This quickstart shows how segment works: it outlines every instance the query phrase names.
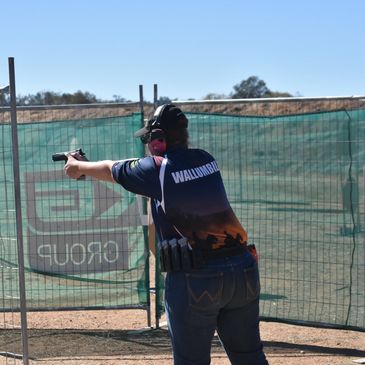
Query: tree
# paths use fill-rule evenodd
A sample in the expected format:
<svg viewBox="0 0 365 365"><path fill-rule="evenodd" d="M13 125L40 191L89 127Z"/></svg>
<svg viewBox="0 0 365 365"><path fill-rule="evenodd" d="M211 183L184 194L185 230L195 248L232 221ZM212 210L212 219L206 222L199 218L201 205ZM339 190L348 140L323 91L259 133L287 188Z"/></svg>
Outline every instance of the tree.
<svg viewBox="0 0 365 365"><path fill-rule="evenodd" d="M6 105L10 102L10 98L8 94L1 90L0 91L0 106L4 106Z"/></svg>
<svg viewBox="0 0 365 365"><path fill-rule="evenodd" d="M261 98L267 96L270 91L263 80L260 79L256 76L251 76L240 83L233 86L234 92L230 96L235 99L244 98Z"/></svg>
<svg viewBox="0 0 365 365"><path fill-rule="evenodd" d="M273 98L278 97L292 97L292 95L290 93L286 92L271 91L270 90L266 96L267 97Z"/></svg>
<svg viewBox="0 0 365 365"><path fill-rule="evenodd" d="M227 99L227 96L224 94L212 93L208 93L204 98L204 100L218 100Z"/></svg>
<svg viewBox="0 0 365 365"><path fill-rule="evenodd" d="M95 95L89 92L83 92L79 90L74 93L62 93L62 94L51 91L44 91L38 92L33 95L30 94L25 96L17 95L17 101L18 105L50 105L73 104L88 104L101 102Z"/></svg>
<svg viewBox="0 0 365 365"><path fill-rule="evenodd" d="M157 102L158 102L158 105L166 104L171 103L171 99L169 97L165 96L161 96L161 98L160 96Z"/></svg>
<svg viewBox="0 0 365 365"><path fill-rule="evenodd" d="M127 100L121 96L119 95L114 94L113 97L113 102L118 103L123 103L127 102Z"/></svg>
<svg viewBox="0 0 365 365"><path fill-rule="evenodd" d="M98 101L98 100L95 95L88 92L83 92L79 90L75 93L74 93L71 99L73 101L70 103L75 104L84 104L97 103Z"/></svg>

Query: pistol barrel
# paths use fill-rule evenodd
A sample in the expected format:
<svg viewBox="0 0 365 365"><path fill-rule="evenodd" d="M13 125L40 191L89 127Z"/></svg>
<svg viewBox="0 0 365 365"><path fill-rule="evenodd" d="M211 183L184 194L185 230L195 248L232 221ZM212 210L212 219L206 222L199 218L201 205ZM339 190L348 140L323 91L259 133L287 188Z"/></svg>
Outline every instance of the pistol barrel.
<svg viewBox="0 0 365 365"><path fill-rule="evenodd" d="M78 149L71 151L62 152L53 154L52 156L52 160L55 161L66 161L68 160L67 156L68 154L72 154L77 153L82 156L85 156L85 154L82 150L81 148L79 149Z"/></svg>

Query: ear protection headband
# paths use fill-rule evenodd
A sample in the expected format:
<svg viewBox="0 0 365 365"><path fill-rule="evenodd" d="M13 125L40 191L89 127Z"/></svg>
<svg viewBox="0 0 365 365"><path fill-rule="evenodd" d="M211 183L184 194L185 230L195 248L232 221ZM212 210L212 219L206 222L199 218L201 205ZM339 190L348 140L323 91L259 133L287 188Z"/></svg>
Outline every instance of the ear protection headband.
<svg viewBox="0 0 365 365"><path fill-rule="evenodd" d="M159 128L161 124L161 119L164 112L167 109L174 106L175 105L169 104L163 104L156 108L152 119L152 123L149 126L150 130L157 128Z"/></svg>

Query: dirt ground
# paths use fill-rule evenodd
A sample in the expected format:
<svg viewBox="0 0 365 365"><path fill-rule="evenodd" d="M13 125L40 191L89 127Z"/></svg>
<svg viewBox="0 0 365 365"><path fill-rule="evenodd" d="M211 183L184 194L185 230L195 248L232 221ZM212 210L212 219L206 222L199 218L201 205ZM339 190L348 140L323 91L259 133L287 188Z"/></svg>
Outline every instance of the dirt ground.
<svg viewBox="0 0 365 365"><path fill-rule="evenodd" d="M116 310L42 312L28 312L27 317L28 333L29 365L173 365L171 347L164 315L160 320L158 329L154 317L155 296L151 292L151 327L147 327L147 312L143 310L128 309ZM261 321L261 335L264 346L264 350L270 365L334 365L357 364L353 361L364 360L360 363L365 364L365 332L317 328ZM0 313L0 365L22 365L22 361L15 356L22 353L19 313ZM217 336L215 336L212 345L212 365L226 365L230 364ZM154 260L150 261L150 274L153 279L154 267Z"/></svg>
<svg viewBox="0 0 365 365"><path fill-rule="evenodd" d="M111 310L107 311L57 312L46 312L28 313L30 365L123 365L165 365L172 364L171 349L165 322L162 317L159 329L148 328L146 312L141 310ZM365 332L322 329L277 323L261 322L261 331L266 355L271 365L287 364L300 365L324 365L355 364L354 360L365 359ZM20 330L15 328L20 320L13 314L8 314L4 320L12 330L0 329L0 365L21 365L21 361L3 353L5 350L14 354L21 353ZM216 336L212 346L212 365L228 365L229 362Z"/></svg>

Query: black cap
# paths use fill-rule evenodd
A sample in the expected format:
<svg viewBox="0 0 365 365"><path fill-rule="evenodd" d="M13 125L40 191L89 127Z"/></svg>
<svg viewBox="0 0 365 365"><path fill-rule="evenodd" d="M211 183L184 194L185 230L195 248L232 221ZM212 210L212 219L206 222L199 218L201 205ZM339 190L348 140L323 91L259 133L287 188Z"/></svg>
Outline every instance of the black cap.
<svg viewBox="0 0 365 365"><path fill-rule="evenodd" d="M152 118L148 120L146 126L135 132L134 137L140 137L150 132L154 129L161 129L166 132L173 129L182 128L187 128L188 124L188 121L185 115L181 110L181 109L172 104L163 104L156 109Z"/></svg>

